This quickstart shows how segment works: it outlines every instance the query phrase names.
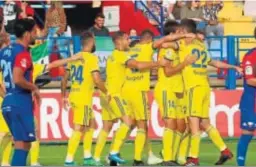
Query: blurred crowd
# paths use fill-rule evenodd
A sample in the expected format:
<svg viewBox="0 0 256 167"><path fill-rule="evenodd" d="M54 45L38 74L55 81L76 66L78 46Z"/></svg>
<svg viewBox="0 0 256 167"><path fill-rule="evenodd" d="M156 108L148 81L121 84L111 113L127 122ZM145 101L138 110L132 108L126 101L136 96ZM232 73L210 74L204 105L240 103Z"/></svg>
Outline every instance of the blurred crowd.
<svg viewBox="0 0 256 167"><path fill-rule="evenodd" d="M145 15L149 20L152 25L159 27L160 19L164 19L164 23L167 20L175 20L179 21L186 18L192 19L198 23L198 28L205 32L207 36L215 35L220 36L224 36L224 29L222 24L218 22L218 13L223 7L223 2L220 0L208 0L204 2L200 2L200 0L185 1L179 0L148 0L143 2L146 6L137 1L137 7L143 11Z"/></svg>

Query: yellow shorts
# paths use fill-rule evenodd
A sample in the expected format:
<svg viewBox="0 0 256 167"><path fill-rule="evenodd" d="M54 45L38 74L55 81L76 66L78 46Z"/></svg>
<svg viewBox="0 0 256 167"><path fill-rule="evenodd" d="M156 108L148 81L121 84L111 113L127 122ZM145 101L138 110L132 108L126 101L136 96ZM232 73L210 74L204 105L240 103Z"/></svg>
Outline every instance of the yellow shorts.
<svg viewBox="0 0 256 167"><path fill-rule="evenodd" d="M81 104L71 103L71 107L73 112L73 123L78 125L82 125L89 126L90 124L90 120L94 119L94 114L92 108L92 106L90 105L85 105Z"/></svg>
<svg viewBox="0 0 256 167"><path fill-rule="evenodd" d="M157 88L157 86L154 92L155 100L157 101L161 115L162 118L165 119L171 118L174 119L184 119L185 117L185 112L186 108L185 107L185 103L184 98L178 98L176 92L170 91L172 90Z"/></svg>
<svg viewBox="0 0 256 167"><path fill-rule="evenodd" d="M4 118L2 114L2 111L0 111L0 125L1 129L0 127L0 132L5 133L6 133L10 132L7 124L6 123Z"/></svg>
<svg viewBox="0 0 256 167"><path fill-rule="evenodd" d="M100 98L102 109L102 120L107 121L112 121L120 118L124 115L128 115L128 111L127 104L123 98L119 95L115 94L117 95L112 95L111 98L110 102L107 101L106 97L102 96L100 96Z"/></svg>
<svg viewBox="0 0 256 167"><path fill-rule="evenodd" d="M186 99L187 111L187 115L190 117L209 118L210 97L210 95L211 91L209 87L205 86L198 86L193 88L192 88L187 91Z"/></svg>
<svg viewBox="0 0 256 167"><path fill-rule="evenodd" d="M179 119L185 119L187 117L186 114L187 106L186 108L186 103L185 94L184 97L180 98L177 98L176 114L176 118Z"/></svg>
<svg viewBox="0 0 256 167"><path fill-rule="evenodd" d="M130 112L130 116L136 120L148 120L149 116L149 107L147 91L141 91L133 90L126 88L125 90L124 88L122 94L124 98L127 103L128 109Z"/></svg>

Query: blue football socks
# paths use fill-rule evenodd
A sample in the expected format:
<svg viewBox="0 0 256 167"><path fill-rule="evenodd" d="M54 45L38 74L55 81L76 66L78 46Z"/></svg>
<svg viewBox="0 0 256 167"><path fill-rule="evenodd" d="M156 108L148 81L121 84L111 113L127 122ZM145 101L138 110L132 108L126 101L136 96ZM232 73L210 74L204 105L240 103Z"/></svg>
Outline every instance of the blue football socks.
<svg viewBox="0 0 256 167"><path fill-rule="evenodd" d="M238 143L237 150L237 162L238 166L245 166L246 155L248 147L249 144L253 137L253 135L249 135L243 134L240 138Z"/></svg>

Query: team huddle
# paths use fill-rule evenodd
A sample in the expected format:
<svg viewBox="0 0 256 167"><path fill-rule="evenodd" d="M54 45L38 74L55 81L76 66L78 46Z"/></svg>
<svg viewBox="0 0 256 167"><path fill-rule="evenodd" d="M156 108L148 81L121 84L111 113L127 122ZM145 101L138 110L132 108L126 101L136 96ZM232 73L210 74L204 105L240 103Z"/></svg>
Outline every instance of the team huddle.
<svg viewBox="0 0 256 167"><path fill-rule="evenodd" d="M197 32L195 22L188 19L182 20L180 24L169 20L164 26L164 37L153 41L154 36L151 31L146 30L141 33L140 40L135 42L131 47L128 35L120 31L115 33L112 38L115 48L107 60L106 69L106 83L101 79L98 60L97 56L92 53L96 50L94 35L86 31L81 37L82 51L76 55L70 58L56 61L48 65L33 65L27 47L34 37L34 22L23 19L15 24L17 43L7 46L1 50L0 59L5 88L0 93L4 99L2 106L3 116L14 139L15 149L11 165L25 166L30 144L36 140L33 112L33 102L40 103L40 95L32 77L33 69L39 69L35 77L54 67L67 64L67 69L61 85L63 101L63 107L72 109L74 126L72 135L69 139L65 166L75 166L74 157L82 136L84 134L84 166L102 166L101 155L109 134L114 124L120 120L121 124L115 133L108 156L111 165L127 163L121 156L121 148L132 129L137 128L137 132L134 143L134 166L143 166L143 153L146 146L149 158L148 163L153 164L162 163L163 166L176 166L180 165L193 166L199 166L199 149L202 131L206 132L210 138L220 151L220 157L215 165L221 165L234 156L223 141L217 129L210 124L209 115L210 91L209 79L207 73L207 66L209 65L217 68L234 69L241 73L241 68L211 59L206 46ZM158 79L154 91L154 96L158 104L161 115L164 122L163 147L161 152L162 160L154 156L147 133L147 123L149 116L148 98L147 94L150 89L150 69L158 69ZM96 126L92 106L95 87L99 88L102 113L103 127L98 136L94 154L91 151L94 130ZM156 49L158 53L158 60L153 62L153 55ZM71 87L68 95L66 90L69 78ZM155 161L150 162L152 156Z"/></svg>

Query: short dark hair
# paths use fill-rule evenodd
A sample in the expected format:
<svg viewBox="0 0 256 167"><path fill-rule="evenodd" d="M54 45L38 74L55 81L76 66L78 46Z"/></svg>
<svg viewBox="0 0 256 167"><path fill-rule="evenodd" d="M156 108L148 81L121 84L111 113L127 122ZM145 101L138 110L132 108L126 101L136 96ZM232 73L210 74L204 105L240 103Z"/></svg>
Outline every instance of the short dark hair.
<svg viewBox="0 0 256 167"><path fill-rule="evenodd" d="M126 33L122 31L118 31L114 33L112 37L112 40L115 44L116 40L117 40L123 37Z"/></svg>
<svg viewBox="0 0 256 167"><path fill-rule="evenodd" d="M151 37L152 39L154 36L154 34L151 30L147 29L145 30L143 30L141 34L141 38Z"/></svg>
<svg viewBox="0 0 256 167"><path fill-rule="evenodd" d="M86 31L87 32L83 32L81 36L81 40L82 46L86 45L89 43L87 42L94 38L94 34L92 32Z"/></svg>
<svg viewBox="0 0 256 167"><path fill-rule="evenodd" d="M171 33L175 33L176 32L179 25L177 21L173 20L171 20L167 21L164 25L164 35L167 35Z"/></svg>
<svg viewBox="0 0 256 167"><path fill-rule="evenodd" d="M130 47L133 47L139 43L139 40L133 40L132 42L131 40Z"/></svg>
<svg viewBox="0 0 256 167"><path fill-rule="evenodd" d="M181 20L181 24L180 22L181 27L185 28L188 32L189 33L196 33L197 31L197 26L196 22L190 19L185 19Z"/></svg>
<svg viewBox="0 0 256 167"><path fill-rule="evenodd" d="M36 24L34 20L25 18L24 19L20 19L15 22L14 27L14 32L16 37L19 38L23 37L23 35L27 32L31 32L35 26Z"/></svg>
<svg viewBox="0 0 256 167"><path fill-rule="evenodd" d="M98 13L95 18L95 19L100 18L106 19L105 18L105 17L103 13Z"/></svg>

